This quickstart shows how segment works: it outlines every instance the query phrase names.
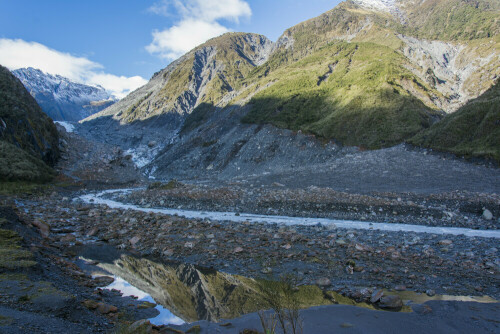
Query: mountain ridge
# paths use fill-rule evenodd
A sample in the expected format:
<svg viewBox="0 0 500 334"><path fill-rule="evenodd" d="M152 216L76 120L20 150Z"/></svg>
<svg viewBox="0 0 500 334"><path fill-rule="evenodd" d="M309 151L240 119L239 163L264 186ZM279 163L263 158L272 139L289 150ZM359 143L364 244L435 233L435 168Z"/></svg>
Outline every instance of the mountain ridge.
<svg viewBox="0 0 500 334"><path fill-rule="evenodd" d="M194 146L205 124L229 129L236 126L233 116L212 124L208 119L219 119L215 114L228 108L245 123L258 125L271 124L279 128L308 133L339 144L374 149L396 145L406 141L482 94L491 87L500 75L500 46L499 23L494 14L500 13L497 4L488 0L461 1L453 0L409 1L360 1L345 1L328 12L287 29L274 44L261 35L238 33L226 34L206 42L172 63L165 69L155 74L150 82L113 106L83 121L97 122L105 115L122 124L138 123L166 114L176 115L177 122L185 123L180 129L180 136L190 137ZM186 144L185 139L176 141L175 136L163 151ZM453 14L449 20L442 20L450 9ZM469 19L472 25L457 24ZM257 63L252 61L252 55L262 60ZM253 36L253 41L245 40L245 36ZM221 138L213 138L209 143Z"/></svg>
<svg viewBox="0 0 500 334"><path fill-rule="evenodd" d="M43 111L54 120L59 121L68 121L75 122L87 117L108 107L114 103L115 99L101 86L94 87L74 82L69 79L59 75L52 75L44 72L38 69L30 68L24 68L11 71L23 84L40 105Z"/></svg>

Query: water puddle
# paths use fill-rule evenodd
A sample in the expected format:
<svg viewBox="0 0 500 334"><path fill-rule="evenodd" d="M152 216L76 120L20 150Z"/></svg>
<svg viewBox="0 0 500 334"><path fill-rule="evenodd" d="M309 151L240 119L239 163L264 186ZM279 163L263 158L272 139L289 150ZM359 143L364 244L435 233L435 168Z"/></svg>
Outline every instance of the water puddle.
<svg viewBox="0 0 500 334"><path fill-rule="evenodd" d="M106 205L111 208L136 210L137 211L179 216L190 219L209 219L218 221L274 223L285 225L300 225L309 226L321 224L326 226L330 225L334 225L339 228L365 230L376 230L394 232L406 232L427 233L441 235L463 235L469 237L476 237L495 238L500 239L500 230L477 230L464 228L442 227L433 227L418 225L383 223L319 218L291 217L228 212L193 211L191 210L145 208L134 205L126 204L110 199L104 198L106 195L131 192L135 189L121 189L117 190L109 190L94 194L81 195L80 199L86 203L91 204L101 204Z"/></svg>
<svg viewBox="0 0 500 334"><path fill-rule="evenodd" d="M114 277L115 281L104 289L120 291L125 296L135 296L141 301L157 304L156 308L161 314L149 320L156 325L178 325L204 320L216 322L222 319L233 319L245 314L268 308L265 301L268 296L261 287L276 288L276 282L260 280L221 272L188 264L166 264L155 260L137 257L121 253L106 245L86 245L79 249L80 259L94 263L96 275L109 275ZM381 310L376 305L356 301L332 291L325 291L316 286L298 286L292 293L300 308L304 309L316 306L337 304L357 306L373 310ZM431 300L474 301L484 303L493 303L497 301L489 297L437 296L430 297L426 295L408 291L400 292L386 291L386 295L397 294L405 301L419 304ZM411 307L405 305L399 312L411 312Z"/></svg>
<svg viewBox="0 0 500 334"><path fill-rule="evenodd" d="M389 295L398 295L403 301L407 302L411 302L417 304L422 304L428 301L433 301L431 300L440 301L453 301L466 302L489 303L498 303L498 301L488 296L464 296L442 295L438 295L430 296L412 291L401 291L396 292L392 291L384 291L384 294Z"/></svg>

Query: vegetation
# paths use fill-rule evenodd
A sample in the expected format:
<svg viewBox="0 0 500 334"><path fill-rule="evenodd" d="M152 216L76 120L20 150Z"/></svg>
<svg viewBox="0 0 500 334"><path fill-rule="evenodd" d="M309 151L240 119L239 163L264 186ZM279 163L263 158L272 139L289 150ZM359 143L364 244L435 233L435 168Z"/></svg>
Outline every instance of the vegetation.
<svg viewBox="0 0 500 334"><path fill-rule="evenodd" d="M252 110L243 118L243 122L254 123L270 123L280 127L309 132L322 137L334 139L343 144L377 148L389 146L399 143L431 125L435 117L439 115L432 105L426 105L409 91L417 92L429 98L438 94L406 69L404 57L387 47L369 43L355 43L337 42L329 45L293 64L279 68L265 75L270 69L263 67L251 74L257 77L261 76L263 83L274 82L270 87L256 94L251 100Z"/></svg>
<svg viewBox="0 0 500 334"><path fill-rule="evenodd" d="M265 334L273 334L278 324L283 333L298 334L303 332L303 323L299 313L301 307L301 303L295 290L295 285L292 278L288 277L283 277L280 281L265 280L258 281L258 287L266 306L271 308L275 312L268 315L263 311L258 312Z"/></svg>
<svg viewBox="0 0 500 334"><path fill-rule="evenodd" d="M23 150L7 142L0 140L0 182L26 181L27 182L46 182L52 180L55 175L54 170L46 165L43 161L27 153Z"/></svg>
<svg viewBox="0 0 500 334"><path fill-rule="evenodd" d="M395 29L399 32L420 38L446 40L468 40L484 38L488 38L500 34L500 6L498 1L492 0L473 0L469 1L457 0L432 0L422 3L420 6L413 8L409 5L406 9L408 15L407 24L394 24Z"/></svg>
<svg viewBox="0 0 500 334"><path fill-rule="evenodd" d="M215 108L212 104L206 103L202 103L196 107L191 114L187 115L182 126L180 133L187 133L195 129L204 123L209 117L212 112L214 112Z"/></svg>
<svg viewBox="0 0 500 334"><path fill-rule="evenodd" d="M500 163L500 82L497 82L494 86L477 99L471 101L462 107L456 112L447 116L427 130L420 133L409 140L409 143L442 151L451 152L458 155L468 157L483 157L493 159Z"/></svg>
<svg viewBox="0 0 500 334"><path fill-rule="evenodd" d="M58 146L59 145L57 129L52 121L41 109L33 98L27 91L19 80L12 75L8 69L0 66L0 139L15 145L48 164L54 165L59 155Z"/></svg>
<svg viewBox="0 0 500 334"><path fill-rule="evenodd" d="M20 243L22 239L16 232L10 230L0 229L0 272L8 271L10 270L29 267L33 266L37 263L32 260L33 256L30 252L21 248Z"/></svg>

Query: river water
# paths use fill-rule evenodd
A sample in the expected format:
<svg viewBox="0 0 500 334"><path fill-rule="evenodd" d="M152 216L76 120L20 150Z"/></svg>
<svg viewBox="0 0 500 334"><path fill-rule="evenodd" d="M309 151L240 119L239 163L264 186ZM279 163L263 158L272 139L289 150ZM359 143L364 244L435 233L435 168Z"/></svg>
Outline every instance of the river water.
<svg viewBox="0 0 500 334"><path fill-rule="evenodd" d="M419 225L388 223L382 223L361 221L328 219L324 218L292 217L243 213L227 212L199 211L163 208L145 208L135 205L122 203L105 197L106 195L132 192L135 189L117 189L83 195L79 198L86 203L93 204L101 204L106 205L111 208L126 209L170 215L177 215L189 219L208 219L218 221L247 222L255 222L275 224L312 226L314 225L335 226L339 228L363 230L375 230L393 232L406 232L427 233L439 235L463 235L469 237L479 237L500 239L500 230L477 230L464 228L446 227L436 227Z"/></svg>

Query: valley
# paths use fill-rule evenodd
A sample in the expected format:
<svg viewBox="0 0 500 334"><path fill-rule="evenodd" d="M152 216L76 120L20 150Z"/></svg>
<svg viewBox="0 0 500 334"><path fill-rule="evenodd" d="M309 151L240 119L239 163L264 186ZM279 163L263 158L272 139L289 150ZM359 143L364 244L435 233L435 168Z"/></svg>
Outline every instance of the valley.
<svg viewBox="0 0 500 334"><path fill-rule="evenodd" d="M0 65L0 332L5 333L99 333L375 333L403 332L414 333L495 333L500 331L500 38L500 6L493 0L348 0L319 16L290 27L274 42L260 34L229 32L205 41L155 73L148 83L118 100L100 86L89 86L33 68L10 70Z"/></svg>

